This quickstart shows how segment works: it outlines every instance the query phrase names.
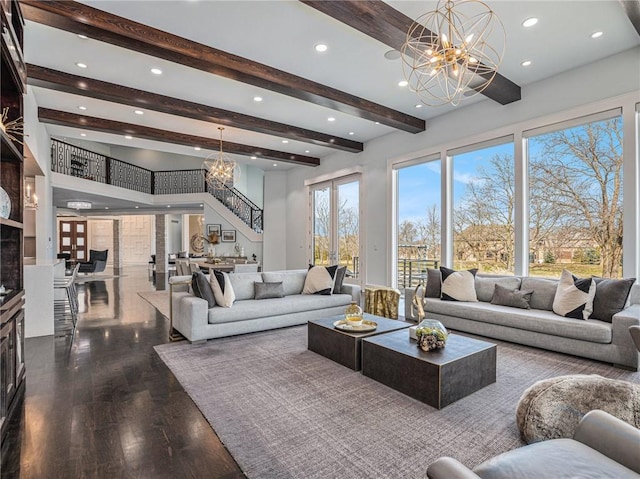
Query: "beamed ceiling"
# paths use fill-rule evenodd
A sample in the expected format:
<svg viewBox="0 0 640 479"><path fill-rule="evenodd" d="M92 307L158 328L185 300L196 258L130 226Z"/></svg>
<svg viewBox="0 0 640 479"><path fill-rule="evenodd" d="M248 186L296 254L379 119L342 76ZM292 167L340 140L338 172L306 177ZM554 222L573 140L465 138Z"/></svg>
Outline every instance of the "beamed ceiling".
<svg viewBox="0 0 640 479"><path fill-rule="evenodd" d="M25 55L28 66L28 80L37 101L39 119L54 136L177 154L175 169L180 169L185 156L204 158L218 149L218 126L224 126L224 149L240 162L253 164L265 170L320 165L322 158L338 151L366 155L366 142L395 131L412 136L428 129L430 120L457 107L416 107L419 102L415 94L397 84L403 77L401 60L386 60L384 53L401 47L406 31L413 20L435 7L436 1L317 1L313 0L241 1L57 1L21 0L27 24L25 35ZM640 9L638 1L609 1L488 1L505 25L508 46L500 73L487 90L456 108L486 100L506 108L526 94L526 85L640 45ZM526 30L521 24L528 17L539 17L539 24ZM313 47L322 42L329 50L319 54ZM598 40L589 37L594 31L605 32ZM161 68L163 75L152 75L151 68ZM532 60L532 66L521 67L523 60Z"/></svg>

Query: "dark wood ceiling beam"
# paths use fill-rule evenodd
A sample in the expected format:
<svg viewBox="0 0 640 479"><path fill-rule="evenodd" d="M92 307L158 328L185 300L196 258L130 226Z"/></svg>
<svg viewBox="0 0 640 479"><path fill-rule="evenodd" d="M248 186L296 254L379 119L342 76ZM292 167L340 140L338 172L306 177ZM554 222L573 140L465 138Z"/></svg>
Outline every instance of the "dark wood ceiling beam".
<svg viewBox="0 0 640 479"><path fill-rule="evenodd" d="M619 0L620 4L622 5L625 10L627 16L636 30L639 36L640 34L640 0Z"/></svg>
<svg viewBox="0 0 640 479"><path fill-rule="evenodd" d="M406 40L406 36L414 20L380 0L345 0L337 1L315 0L299 0L303 3L401 52L402 47ZM521 100L521 90L519 86L500 74L496 74L493 80L481 93L487 97L503 105L516 101Z"/></svg>
<svg viewBox="0 0 640 479"><path fill-rule="evenodd" d="M24 16L28 20L78 34L85 34L91 38L224 77L263 88L319 105L344 113L413 133L425 131L425 124L423 120L295 75L141 24L76 2L58 1L21 0Z"/></svg>
<svg viewBox="0 0 640 479"><path fill-rule="evenodd" d="M192 147L197 146L218 151L220 146L219 139L191 135L121 122L39 107L38 112L38 117L41 122L56 125L121 135L129 135L138 138ZM223 146L224 152L249 156L256 156L260 159L274 160L306 166L317 166L321 163L319 158L295 154L224 141Z"/></svg>
<svg viewBox="0 0 640 479"><path fill-rule="evenodd" d="M147 109L191 119L195 119L227 126L286 138L325 147L351 152L363 152L363 143L313 131L213 107L93 79L74 75L35 65L27 64L28 81L30 85L117 103L134 107Z"/></svg>

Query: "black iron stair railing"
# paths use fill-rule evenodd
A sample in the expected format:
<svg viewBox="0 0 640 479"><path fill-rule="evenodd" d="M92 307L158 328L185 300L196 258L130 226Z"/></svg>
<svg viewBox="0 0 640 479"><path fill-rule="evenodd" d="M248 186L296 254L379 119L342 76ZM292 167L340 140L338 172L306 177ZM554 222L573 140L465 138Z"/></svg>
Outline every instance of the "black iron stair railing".
<svg viewBox="0 0 640 479"><path fill-rule="evenodd" d="M78 147L53 138L51 144L51 171L153 195L167 194L210 193L254 231L263 233L263 210L236 189L220 183L210 186L206 184L204 169L184 170L154 171Z"/></svg>

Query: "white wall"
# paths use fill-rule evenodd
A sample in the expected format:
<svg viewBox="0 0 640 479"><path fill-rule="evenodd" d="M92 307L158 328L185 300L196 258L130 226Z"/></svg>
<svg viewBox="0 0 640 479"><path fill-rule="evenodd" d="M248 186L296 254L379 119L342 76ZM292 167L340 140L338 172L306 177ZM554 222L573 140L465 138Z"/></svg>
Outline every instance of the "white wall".
<svg viewBox="0 0 640 479"><path fill-rule="evenodd" d="M250 260L255 253L258 261L263 261L263 244L259 241L253 241L249 238L217 212L214 208L205 203L204 208L205 221L203 227L203 234L206 234L206 226L209 224L221 224L221 230L236 230L236 242L221 242L215 246L216 256L236 256L235 248L235 244L239 243L242 248L244 248L245 256ZM206 245L205 252L206 254Z"/></svg>
<svg viewBox="0 0 640 479"><path fill-rule="evenodd" d="M301 245L296 242L290 242L287 233L289 225L293 225L305 232L305 220L307 213L305 208L297 219L289 216L290 206L298 210L295 198L287 197L287 172L265 172L264 189L265 187L263 250L264 254L263 271L283 270L289 268L287 252L289 248L294 249L297 254L299 247L301 253L304 254L304 241ZM301 192L293 189L293 197ZM307 266L304 261L298 267L302 268ZM302 202L306 205L304 190Z"/></svg>
<svg viewBox="0 0 640 479"><path fill-rule="evenodd" d="M286 210L286 252L280 247L269 248L270 261L281 263L277 255L285 254L287 268L303 268L307 265L306 240L307 195L304 180L323 174L358 165L363 167L365 246L366 276L363 282L373 284L386 284L390 282L391 236L390 214L392 205L390 198L391 178L388 165L392 160L417 158L438 151L441 145L462 146L493 132L508 129L512 124L538 118L544 123L558 121L571 108L579 115L582 107L588 104L636 91L640 102L640 46L593 64L569 71L552 78L522 87L522 101L503 106L489 100L470 105L429 121L425 132L415 135L404 132L395 132L366 143L363 153L354 154L339 152L322 159L321 165L315 168L301 167L289 170L287 177ZM279 220L266 213L266 206L280 202L285 196L276 188L269 188L268 181L265 187L265 255L273 221L280 226ZM638 239L625 237L625 241Z"/></svg>

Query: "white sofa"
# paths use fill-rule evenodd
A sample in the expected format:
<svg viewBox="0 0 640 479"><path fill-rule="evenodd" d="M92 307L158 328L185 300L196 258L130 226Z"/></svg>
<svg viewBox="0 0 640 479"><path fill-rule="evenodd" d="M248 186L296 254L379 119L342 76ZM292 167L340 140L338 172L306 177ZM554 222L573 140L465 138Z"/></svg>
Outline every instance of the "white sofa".
<svg viewBox="0 0 640 479"><path fill-rule="evenodd" d="M190 276L176 276L169 278L172 285L172 315L173 327L192 343L222 337L304 324L313 319L318 319L343 314L346 306L355 301L360 304L361 293L359 285L343 284L339 293L330 295L301 294L303 288L307 270L284 271L253 273L236 273L227 275L236 297L233 307L227 308L216 306L209 309L207 301L193 295L186 286L180 286L176 284L190 280ZM255 299L255 282L279 282L283 282L284 298Z"/></svg>
<svg viewBox="0 0 640 479"><path fill-rule="evenodd" d="M640 363L640 354L633 341L629 331L629 326L640 325L640 285L633 284L625 309L613 316L611 323L595 319L583 320L563 317L553 313L552 306L557 284L556 280L527 277L508 277L520 283L521 290L534 290L529 310L491 304L490 300L495 282L505 277L478 275L475 279L479 302L464 302L444 301L438 298L425 298L425 317L438 320L450 329L597 360L611 363L617 366L638 370ZM414 290L406 289L405 294L405 319L413 319L411 309Z"/></svg>

